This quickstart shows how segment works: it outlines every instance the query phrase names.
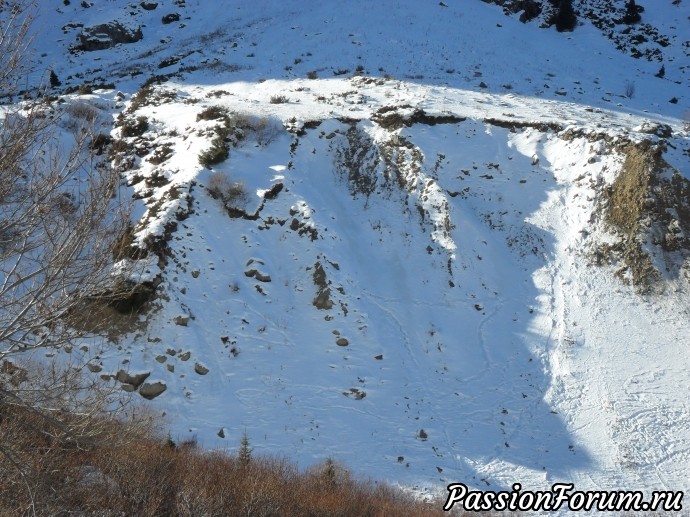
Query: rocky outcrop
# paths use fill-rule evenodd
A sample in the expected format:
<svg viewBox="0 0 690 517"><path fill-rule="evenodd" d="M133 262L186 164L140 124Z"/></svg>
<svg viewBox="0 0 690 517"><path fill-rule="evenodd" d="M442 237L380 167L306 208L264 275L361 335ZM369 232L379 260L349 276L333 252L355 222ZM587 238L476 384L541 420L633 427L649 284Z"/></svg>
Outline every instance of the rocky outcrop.
<svg viewBox="0 0 690 517"><path fill-rule="evenodd" d="M78 43L72 48L75 50L90 51L94 51L107 49L121 43L127 44L137 42L143 38L143 33L140 27L134 28L129 28L116 21L106 23L84 28L82 33L77 36Z"/></svg>

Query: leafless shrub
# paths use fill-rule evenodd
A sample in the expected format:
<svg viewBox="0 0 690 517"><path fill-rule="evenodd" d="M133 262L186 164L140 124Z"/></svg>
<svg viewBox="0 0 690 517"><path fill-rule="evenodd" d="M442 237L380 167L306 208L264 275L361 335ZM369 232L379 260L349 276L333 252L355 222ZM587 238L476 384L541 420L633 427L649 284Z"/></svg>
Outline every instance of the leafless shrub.
<svg viewBox="0 0 690 517"><path fill-rule="evenodd" d="M197 122L201 120L216 120L222 118L228 114L228 109L222 106L213 105L204 109L199 113L197 114L196 119Z"/></svg>
<svg viewBox="0 0 690 517"><path fill-rule="evenodd" d="M282 130L282 127L274 121L267 117L258 117L251 122L251 126L256 138L257 143L262 146L266 146L276 139Z"/></svg>
<svg viewBox="0 0 690 517"><path fill-rule="evenodd" d="M279 104L288 103L289 99L284 95L274 95L270 97L270 103L273 104Z"/></svg>
<svg viewBox="0 0 690 517"><path fill-rule="evenodd" d="M64 150L67 141L55 119L47 116L49 107L37 101L29 101L4 113L0 129L0 362L41 349L68 347L82 333L68 324L67 315L107 292L113 292L119 280L111 273L112 260L111 249L129 221L127 206L117 198L118 173L104 164L98 166L89 145L96 133L92 125L92 112L87 109L74 111L83 123L78 132L72 132L73 142ZM16 23L30 23L30 3L18 1L0 5L0 62L11 67L10 75L0 64L0 91L11 91L16 81L16 73L21 70L28 28L16 29ZM33 392L5 384L0 392L0 399L44 417L47 423L55 416Z"/></svg>
<svg viewBox="0 0 690 517"><path fill-rule="evenodd" d="M149 123L147 117L143 116L139 116L135 119L129 118L124 118L121 127L121 137L126 138L135 137L143 135L149 128Z"/></svg>
<svg viewBox="0 0 690 517"><path fill-rule="evenodd" d="M4 360L0 367L0 446L0 515L57 515L86 502L96 480L85 480L85 469L92 463L83 459L105 446L116 448L123 447L155 430L155 423L146 412L132 405L119 388L112 383L107 384L81 372L81 368L61 367L26 361L17 363ZM107 490L98 494L101 503L109 497Z"/></svg>
<svg viewBox="0 0 690 517"><path fill-rule="evenodd" d="M0 21L1 25L0 36L0 97L12 97L20 89L19 82L28 68L25 58L32 40L30 30L34 17L34 4L30 2L18 2L0 2Z"/></svg>
<svg viewBox="0 0 690 517"><path fill-rule="evenodd" d="M635 83L632 81L628 81L625 83L624 90L624 96L629 99L632 99L634 96L636 88Z"/></svg>
<svg viewBox="0 0 690 517"><path fill-rule="evenodd" d="M65 108L66 113L76 119L82 120L90 125L95 123L98 119L99 113L97 109L89 103L80 101L68 104Z"/></svg>
<svg viewBox="0 0 690 517"><path fill-rule="evenodd" d="M50 409L50 419L23 404L15 405L11 397L0 397L0 515L125 515L187 517L203 515L288 515L294 517L333 515L348 517L391 515L405 517L442 516L441 502L431 506L388 486L357 478L342 466L330 460L302 472L286 459L252 455L248 462L239 456L217 451L210 452L194 445L177 444L169 437L165 439L158 421L129 401L112 405L121 398L113 383L106 385L72 369L37 368L30 364L19 365L4 363L0 368L0 382L31 394L35 403Z"/></svg>
<svg viewBox="0 0 690 517"><path fill-rule="evenodd" d="M219 172L215 172L210 176L207 188L209 193L212 197L221 201L226 208L240 208L246 203L248 194L243 182L233 182L225 173Z"/></svg>

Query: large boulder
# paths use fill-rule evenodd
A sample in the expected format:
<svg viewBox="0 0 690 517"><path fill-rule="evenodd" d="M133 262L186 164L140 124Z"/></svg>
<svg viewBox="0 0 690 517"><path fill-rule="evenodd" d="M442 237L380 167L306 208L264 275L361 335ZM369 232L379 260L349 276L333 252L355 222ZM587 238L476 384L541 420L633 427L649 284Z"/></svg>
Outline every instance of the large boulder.
<svg viewBox="0 0 690 517"><path fill-rule="evenodd" d="M74 48L75 50L94 51L107 49L121 43L129 44L137 42L143 38L143 34L141 27L129 28L117 21L113 21L106 23L97 25L90 27L84 28L82 33L77 36L78 41Z"/></svg>
<svg viewBox="0 0 690 517"><path fill-rule="evenodd" d="M167 389L167 385L162 382L158 381L151 383L144 383L139 389L140 395L146 399L150 400L155 398L161 394Z"/></svg>
<svg viewBox="0 0 690 517"><path fill-rule="evenodd" d="M116 380L123 384L131 385L135 389L139 388L140 385L150 376L150 372L144 372L136 374L131 374L123 370L119 370L115 376Z"/></svg>

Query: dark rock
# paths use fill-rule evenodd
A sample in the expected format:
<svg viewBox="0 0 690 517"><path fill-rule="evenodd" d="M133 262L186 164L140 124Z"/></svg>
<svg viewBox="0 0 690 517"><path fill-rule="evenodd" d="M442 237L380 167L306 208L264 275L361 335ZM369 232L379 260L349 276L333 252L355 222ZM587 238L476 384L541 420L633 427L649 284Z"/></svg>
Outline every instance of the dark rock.
<svg viewBox="0 0 690 517"><path fill-rule="evenodd" d="M209 371L209 369L199 363L195 363L194 369L197 374L202 375L206 375Z"/></svg>
<svg viewBox="0 0 690 517"><path fill-rule="evenodd" d="M169 13L171 14L164 15L162 18L162 23L165 24L169 24L180 20L180 15L177 13Z"/></svg>
<svg viewBox="0 0 690 517"><path fill-rule="evenodd" d="M143 38L143 33L140 27L134 29L128 28L116 21L84 28L82 33L77 36L78 43L74 48L75 50L94 51L107 49L121 43L128 44L137 42Z"/></svg>
<svg viewBox="0 0 690 517"><path fill-rule="evenodd" d="M127 384L132 386L136 389L150 376L150 372L146 372L138 374L130 374L123 370L119 370L115 376L116 380L124 384Z"/></svg>
<svg viewBox="0 0 690 517"><path fill-rule="evenodd" d="M282 183L277 183L270 189L263 194L264 199L271 200L275 199L282 190L283 190L284 186Z"/></svg>
<svg viewBox="0 0 690 517"><path fill-rule="evenodd" d="M650 122L644 122L640 128L640 132L642 133L655 135L661 138L670 138L672 135L672 129L669 125L665 124Z"/></svg>
<svg viewBox="0 0 690 517"><path fill-rule="evenodd" d="M190 319L190 317L186 316L176 316L173 321L176 325L183 326L187 326L188 323Z"/></svg>
<svg viewBox="0 0 690 517"><path fill-rule="evenodd" d="M145 383L140 387L139 392L141 396L148 400L154 399L167 390L167 385L164 383L159 381L152 383Z"/></svg>
<svg viewBox="0 0 690 517"><path fill-rule="evenodd" d="M330 298L331 292L330 288L326 288L319 291L316 297L313 299L312 303L317 309L324 310L328 310L333 307L333 303Z"/></svg>
<svg viewBox="0 0 690 517"><path fill-rule="evenodd" d="M268 275L263 274L257 271L255 275L256 280L266 283L271 282L271 277Z"/></svg>

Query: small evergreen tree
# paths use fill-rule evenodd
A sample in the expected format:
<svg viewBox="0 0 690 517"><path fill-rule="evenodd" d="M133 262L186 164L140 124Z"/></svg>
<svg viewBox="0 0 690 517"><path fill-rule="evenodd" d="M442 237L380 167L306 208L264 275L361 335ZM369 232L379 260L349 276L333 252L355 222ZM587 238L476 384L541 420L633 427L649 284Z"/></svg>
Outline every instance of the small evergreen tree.
<svg viewBox="0 0 690 517"><path fill-rule="evenodd" d="M242 466L247 466L251 461L251 457L253 449L250 447L250 443L246 431L243 434L240 444L240 448L238 452L238 460Z"/></svg>
<svg viewBox="0 0 690 517"><path fill-rule="evenodd" d="M50 70L49 80L51 88L55 88L61 85L61 82L58 77L54 70Z"/></svg>
<svg viewBox="0 0 690 517"><path fill-rule="evenodd" d="M655 76L659 78L663 78L665 75L665 64L664 66L663 63L661 67Z"/></svg>
<svg viewBox="0 0 690 517"><path fill-rule="evenodd" d="M337 475L335 462L330 457L326 460L323 471L323 475L326 481L329 485L336 486L336 481Z"/></svg>

